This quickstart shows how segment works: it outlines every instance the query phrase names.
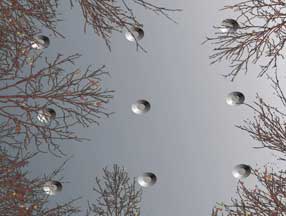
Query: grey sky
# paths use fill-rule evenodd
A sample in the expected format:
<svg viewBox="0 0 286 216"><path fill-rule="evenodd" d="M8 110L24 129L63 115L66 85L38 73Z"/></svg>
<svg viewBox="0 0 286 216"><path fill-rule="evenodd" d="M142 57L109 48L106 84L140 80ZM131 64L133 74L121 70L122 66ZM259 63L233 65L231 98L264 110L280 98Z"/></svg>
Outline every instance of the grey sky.
<svg viewBox="0 0 286 216"><path fill-rule="evenodd" d="M112 53L108 51L103 41L90 32L83 34L79 10L70 11L69 7L62 7L64 22L59 24L59 29L66 35L67 39L51 39L51 45L45 52L52 56L58 53L69 54L79 51L83 56L78 64L83 68L90 64L100 65L106 64L112 78L105 77L104 85L115 90L115 97L110 104L109 109L116 113L108 119L102 119L101 125L88 128L78 128L78 134L91 138L91 142L77 143L66 143L63 148L66 153L74 156L68 164L63 174L70 183L65 185L62 193L50 199L66 200L79 196L84 197L80 203L83 209L87 206L86 199L95 200L96 194L91 190L96 176L100 176L102 168L117 163L127 169L131 177L150 171L155 173L158 178L157 184L150 188L144 189L142 207L142 216L175 216L184 215L205 216L209 214L216 201L228 201L235 191L236 181L231 175L232 167L239 163L245 163L252 166L261 165L275 160L269 152L262 150L255 150L251 148L258 145L244 133L235 128L234 124L240 123L252 114L244 107L229 107L225 102L226 95L232 91L241 91L245 94L247 102L253 101L257 91L270 100L272 95L269 82L265 79L256 79L257 71L256 67L251 68L247 76L241 76L233 83L219 76L229 71L226 63L210 66L208 58L211 49L210 45L201 45L206 35L212 33L212 26L231 16L217 10L230 1L217 0L213 1L168 0L159 2L170 7L183 8L184 12L173 14L178 24L139 9L135 11L144 24L145 36L141 43L149 53L136 52L134 44L126 41L123 34L115 34L112 40ZM58 159L50 155L43 155L31 164L33 174L38 175L58 166L65 158ZM131 104L139 99L148 99L151 104L151 111L145 115L134 115L131 111ZM253 183L253 178L248 178L246 182Z"/></svg>

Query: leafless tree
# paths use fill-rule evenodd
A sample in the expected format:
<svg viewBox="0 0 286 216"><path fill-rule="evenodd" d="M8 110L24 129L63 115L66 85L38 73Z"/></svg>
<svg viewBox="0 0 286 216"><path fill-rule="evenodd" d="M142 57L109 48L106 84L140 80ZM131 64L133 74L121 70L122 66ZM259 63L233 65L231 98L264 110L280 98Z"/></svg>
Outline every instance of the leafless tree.
<svg viewBox="0 0 286 216"><path fill-rule="evenodd" d="M23 158L15 157L13 158L7 155L5 151L1 151L0 156L0 212L6 216L67 216L76 215L80 212L79 208L75 206L77 198L62 204L58 204L54 207L48 207L49 197L43 190L43 185L48 181L54 180L64 167L65 163L49 175L37 178L31 178L27 169L28 162L36 155L27 155Z"/></svg>
<svg viewBox="0 0 286 216"><path fill-rule="evenodd" d="M256 177L257 183L254 188L250 188L244 184L245 183L241 180L238 182L237 191L238 198L232 198L230 204L220 203L212 210L212 216L217 216L221 215L230 216L256 216L260 215L275 216L282 216L286 215L286 175L286 171L273 171L275 170L266 166L260 170L252 170L252 174Z"/></svg>
<svg viewBox="0 0 286 216"><path fill-rule="evenodd" d="M57 4L57 0L31 0L27 1L11 0L2 0L0 4L0 59L5 58L9 56L14 59L21 57L27 48L31 46L31 43L36 35L41 33L43 28L50 30L55 36L62 36L56 29L56 25L59 20L58 15L56 11Z"/></svg>
<svg viewBox="0 0 286 216"><path fill-rule="evenodd" d="M94 189L99 195L95 203L89 205L88 215L99 216L103 215L106 216L129 216L133 215L138 216L140 215L140 205L142 193L142 189L137 189L136 186L135 179L131 181L128 174L124 168L120 168L118 165L114 165L111 171L106 168L103 169L104 174L102 179L96 177L96 186Z"/></svg>
<svg viewBox="0 0 286 216"><path fill-rule="evenodd" d="M104 107L111 97L112 91L101 89L101 75L107 74L104 66L94 69L90 66L85 70L77 68L72 69L67 68L81 55L77 54L66 57L59 55L53 60L45 58L41 50L34 50L31 46L36 36L42 32L42 28L47 29L56 36L64 36L55 29L60 16L57 11L59 5L57 0L23 0L2 0L0 4L0 104L1 131L0 136L3 143L24 150L30 142L35 144L39 151L47 151L41 147L46 143L49 151L55 153L61 153L59 142L63 140L81 140L76 134L71 131L71 127L79 123L84 126L88 126L93 123L98 123L98 118L103 115L109 116ZM123 0L116 1L110 0L95 1L91 0L70 1L72 7L75 2L80 4L85 20L85 30L87 25L91 25L97 34L105 40L106 44L110 47L110 38L113 31L129 30L133 27L140 25L127 1ZM170 18L167 12L176 11L157 6L144 0L130 0L135 5L140 5L146 9ZM45 110L52 110L54 116L47 116ZM46 121L47 117L54 121Z"/></svg>
<svg viewBox="0 0 286 216"><path fill-rule="evenodd" d="M286 155L286 114L284 110L286 106L286 98L281 87L277 74L276 72L274 79L268 76L272 83L272 86L275 92L275 94L281 103L282 107L276 107L267 102L261 97L258 94L254 105L246 104L245 105L254 111L254 117L250 119L245 120L243 125L236 126L240 129L247 132L253 139L259 141L263 146L255 148L267 148L281 153Z"/></svg>
<svg viewBox="0 0 286 216"><path fill-rule="evenodd" d="M221 10L228 10L237 14L236 21L239 27L236 31L221 32L222 26L216 26L214 27L217 31L213 37L207 37L207 40L214 45L213 54L209 55L212 63L216 63L225 60L229 61L232 71L224 76L231 78L229 79L234 80L238 73L241 71L247 72L249 64L259 64L261 70L258 76L261 77L269 70L277 68L279 59L283 60L285 51L286 21L285 0L245 0L235 4L226 6Z"/></svg>
<svg viewBox="0 0 286 216"><path fill-rule="evenodd" d="M110 38L113 32L122 32L122 30L128 31L132 33L131 29L135 27L141 27L144 25L139 22L134 13L132 9L130 4L136 5L160 15L162 15L171 20L174 21L169 15L169 12L173 12L180 11L180 9L169 9L165 7L162 7L145 0L87 0L70 0L72 7L74 2L78 2L81 8L85 22L84 27L85 32L88 25L92 27L97 35L104 39L106 45L110 48ZM138 47L142 48L136 39L137 49Z"/></svg>
<svg viewBox="0 0 286 216"><path fill-rule="evenodd" d="M44 27L53 31L56 33L56 25L59 20L57 17L56 8L58 5L58 0L45 0L47 1L39 0L2 0L0 3L0 8L1 26L6 26L16 30L8 32L10 33L13 32L13 33L18 31L21 34L28 33L29 36L29 30L34 30L32 29ZM0 32L3 34L6 32Z"/></svg>
<svg viewBox="0 0 286 216"><path fill-rule="evenodd" d="M56 25L59 20L60 22L60 15L57 11L59 4L58 0L27 0L23 1L17 0L4 0L0 2L0 47L8 49L9 51L18 52L14 45L15 40L25 42L27 43L21 43L27 45L32 41L36 35L40 33L42 28L48 29L56 36L64 37L61 33L56 30ZM130 3L134 5L139 5L145 9L164 16L172 20L169 15L169 12L181 11L177 9L170 9L156 5L146 0L116 0L118 1L110 0L69 0L73 9L74 3L78 3L82 11L84 19L84 31L87 31L87 26L91 26L96 34L104 40L109 49L111 48L110 43L110 39L113 32L121 32L122 30L131 31L132 27L141 27L143 26L137 19L131 7ZM137 46L142 48L136 39ZM66 6L66 2L59 2L63 4Z"/></svg>
<svg viewBox="0 0 286 216"><path fill-rule="evenodd" d="M81 141L77 134L72 131L71 127L80 124L86 127L92 124L98 124L98 119L102 116L110 116L104 107L112 96L112 90L103 90L101 79L107 73L104 66L94 69L90 66L83 70L79 68L73 68L73 64L81 56L77 54L66 57L59 55L54 59L49 59L37 53L28 58L23 59L21 64L9 64L0 71L0 99L1 139L5 140L2 144L7 144L15 148L24 149L30 144L34 143L39 151L45 151L42 144L46 144L48 150L53 153L62 153L59 144L62 140L72 140Z"/></svg>

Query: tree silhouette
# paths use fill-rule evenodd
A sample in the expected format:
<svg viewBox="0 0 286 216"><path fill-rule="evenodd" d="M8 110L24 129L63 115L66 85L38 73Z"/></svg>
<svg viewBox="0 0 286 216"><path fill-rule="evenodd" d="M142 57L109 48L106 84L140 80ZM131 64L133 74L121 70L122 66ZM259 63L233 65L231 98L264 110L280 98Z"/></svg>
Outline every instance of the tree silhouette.
<svg viewBox="0 0 286 216"><path fill-rule="evenodd" d="M237 127L242 130L246 132L255 140L260 142L262 146L257 148L265 148L282 153L285 157L286 153L286 114L284 110L286 106L286 98L281 87L277 74L276 72L274 78L268 76L274 90L275 94L279 101L282 106L278 107L273 106L272 104L267 102L261 97L257 94L256 100L253 105L247 104L245 105L255 112L253 118L248 119L244 121L244 125L238 125Z"/></svg>
<svg viewBox="0 0 286 216"><path fill-rule="evenodd" d="M285 0L247 0L231 5L226 6L221 10L228 10L239 15L232 20L233 24L227 22L228 28L232 28L232 26L236 21L238 28L231 31L220 31L226 27L218 26L214 27L217 31L213 37L207 37L207 41L211 43L214 47L213 52L210 56L212 63L216 63L225 60L229 61L232 71L224 76L231 78L229 79L234 80L238 73L241 71L247 72L250 64L259 64L261 70L258 76L261 77L269 70L277 68L279 58L281 61L284 57L285 47L286 24Z"/></svg>
<svg viewBox="0 0 286 216"><path fill-rule="evenodd" d="M73 6L73 2L79 2L85 22L84 27L85 32L88 25L92 27L97 35L104 39L106 45L110 48L110 38L113 32L122 32L122 30L128 31L134 36L131 29L134 28L143 27L143 24L139 22L131 8L130 3L142 7L147 10L151 11L157 14L162 15L171 20L174 21L169 15L168 12L173 12L180 11L180 9L169 9L165 7L158 6L154 4L149 1L143 0L99 0L101 1L93 0L70 0ZM143 48L134 37L138 48L138 47Z"/></svg>
<svg viewBox="0 0 286 216"><path fill-rule="evenodd" d="M59 204L53 207L48 207L49 197L43 190L43 185L48 181L54 180L64 167L65 163L55 170L49 175L43 177L31 178L27 169L28 162L36 155L26 155L23 157L9 157L5 151L1 151L0 156L0 212L6 216L59 216L76 215L81 211L75 204L77 199L75 199L65 203Z"/></svg>
<svg viewBox="0 0 286 216"><path fill-rule="evenodd" d="M262 169L252 169L252 174L256 177L257 181L255 188L248 188L241 179L238 183L237 190L238 198L232 198L230 204L219 203L212 211L212 216L254 216L258 215L281 216L286 215L286 170L275 170L267 165ZM285 161L286 149L286 115L284 110L286 106L286 98L280 81L276 71L273 77L266 75L271 82L274 94L280 103L280 105L275 106L271 103L267 102L258 93L253 105L245 103L244 105L254 112L254 116L244 121L244 125L237 125L238 128L246 132L255 140L259 142L262 145L254 148L265 148L282 154L280 159Z"/></svg>
<svg viewBox="0 0 286 216"><path fill-rule="evenodd" d="M81 55L77 54L66 57L59 55L55 58L51 60L39 53L35 53L29 58L22 59L21 64L11 64L1 70L0 87L0 116L1 122L0 126L1 130L0 134L3 143L22 150L26 149L28 144L35 144L39 151L49 151L55 154L62 153L59 144L62 140L72 140L81 141L77 134L72 131L71 127L79 124L85 127L94 124L98 124L98 120L102 115L109 116L109 113L105 111L104 105L108 103L113 91L109 90L104 90L101 83L101 78L107 73L104 65L94 70L92 66L89 66L84 70L72 67L75 62ZM46 144L47 148L43 148L42 144Z"/></svg>
<svg viewBox="0 0 286 216"><path fill-rule="evenodd" d="M26 46L31 43L36 35L42 32L42 28L48 29L51 32L56 36L64 37L65 36L56 30L56 24L61 21L61 17L57 10L60 4L64 4L66 8L66 2L60 2L57 0L48 0L44 1L40 0L26 0L22 1L18 0L2 0L0 3L0 46L10 51L17 52L14 45L15 41L21 41L21 44ZM130 5L130 3L144 8L145 9L164 16L171 20L169 12L181 11L178 9L170 9L156 5L148 1L142 0L116 0L118 1L110 0L70 0L70 4L73 9L74 3L78 3L81 9L84 20L84 31L86 31L88 26L91 26L96 34L104 40L109 49L111 50L110 39L113 32L130 31L133 36L131 29L135 27L141 27L143 26L136 17ZM137 47L141 47L136 39Z"/></svg>
<svg viewBox="0 0 286 216"><path fill-rule="evenodd" d="M108 170L108 168L103 168L103 175L102 179L96 177L96 185L93 190L98 193L99 197L96 200L96 202L89 205L88 215L99 216L99 215L110 216L119 216L140 215L140 205L142 193L142 189L137 189L135 180L134 178L132 182L124 168L120 168L116 163L113 167L113 170Z"/></svg>
<svg viewBox="0 0 286 216"><path fill-rule="evenodd" d="M252 170L252 174L256 177L257 183L254 188L250 188L245 185L243 181L239 180L237 188L237 198L232 198L230 204L218 203L216 207L212 211L212 216L217 216L221 215L230 216L256 216L260 215L277 216L282 216L286 214L286 192L285 188L286 182L286 171L275 171L266 166L262 169L258 170Z"/></svg>
<svg viewBox="0 0 286 216"><path fill-rule="evenodd" d="M29 49L36 36L42 32L42 29L47 29L55 35L63 37L56 29L56 25L59 20L58 15L56 11L57 4L57 0L45 0L47 1L37 0L22 1L16 0L1 0L0 5L0 63L5 65L8 64L7 60L16 63L20 61L21 57L28 55Z"/></svg>
<svg viewBox="0 0 286 216"><path fill-rule="evenodd" d="M0 113L0 136L4 144L23 150L27 148L28 144L35 144L38 151L49 151L57 155L62 154L59 143L63 140L71 140L82 141L80 137L72 131L71 127L77 124L88 126L94 123L98 125L98 120L102 115L110 116L104 107L112 96L113 91L103 89L101 83L102 76L107 73L104 66L93 69L90 65L86 69L70 68L81 55L77 54L64 56L60 54L54 59L45 58L43 50L35 48L34 44L38 45L37 37L45 29L57 36L64 37L64 35L57 31L57 23L62 20L58 10L59 4L67 4L56 0L20 0L2 0L0 4ZM170 19L168 12L179 11L157 6L144 0L132 0L128 2L124 0L102 0L98 1L90 0L71 0L69 4L73 7L76 2L81 8L85 22L84 29L91 25L97 35L105 40L106 44L110 49L110 37L114 31L130 31L132 27L142 26L135 16L129 4L138 5ZM134 36L137 46L142 48ZM47 148L42 147L45 142Z"/></svg>

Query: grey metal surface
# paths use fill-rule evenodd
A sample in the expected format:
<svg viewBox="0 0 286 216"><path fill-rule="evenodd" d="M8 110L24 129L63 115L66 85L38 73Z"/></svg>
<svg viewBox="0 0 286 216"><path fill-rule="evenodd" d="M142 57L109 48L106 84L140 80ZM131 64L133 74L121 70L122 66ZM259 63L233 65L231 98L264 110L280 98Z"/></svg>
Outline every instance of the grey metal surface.
<svg viewBox="0 0 286 216"><path fill-rule="evenodd" d="M210 45L201 46L206 35L212 32L212 26L219 23L226 18L231 18L231 14L217 12L229 1L220 0L210 1L169 0L157 2L169 7L184 8L182 13L174 14L177 24L140 9L136 8L137 16L143 21L145 36L140 42L149 53L137 52L134 44L126 40L124 33L115 34L112 40L112 52L108 51L103 41L94 35L91 29L84 35L79 10L70 11L68 7L62 7L64 22L59 24L59 29L66 34L66 39L55 39L50 36L50 45L45 51L49 55L54 56L58 53L72 54L79 51L83 56L78 65L83 68L90 64L100 65L106 64L112 76L104 80L105 85L116 90L115 96L108 108L115 113L108 119L101 119L101 125L87 128L75 128L82 137L90 137L92 141L80 143L64 143L63 148L67 155L73 155L63 174L65 179L71 183L64 184L64 190L50 201L67 200L79 196L84 197L80 202L83 209L87 206L87 199L95 201L96 195L92 190L96 177L102 175L102 168L117 163L127 169L131 177L137 177L147 170L152 170L160 180L155 186L143 190L142 215L149 216L193 215L200 216L210 215L211 209L217 201L227 201L234 194L237 181L231 174L233 167L237 164L244 163L255 167L276 160L269 152L251 148L260 145L249 138L246 134L234 127L252 114L245 106L231 107L225 103L225 96L230 92L243 90L248 102L253 100L257 92L269 100L273 98L269 82L265 79L256 79L257 67L250 68L248 76L240 75L235 82L231 82L220 76L230 70L225 63L209 66ZM65 158L56 158L50 155L43 155L31 163L33 175L40 175L48 172L62 163ZM152 105L152 111L145 115L135 116L130 110L131 105L140 98L146 98ZM244 181L252 185L254 180L251 176Z"/></svg>
<svg viewBox="0 0 286 216"><path fill-rule="evenodd" d="M44 49L48 47L50 43L49 37L48 37L44 35L39 35L35 37L35 41L32 42L31 47L35 49Z"/></svg>
<svg viewBox="0 0 286 216"><path fill-rule="evenodd" d="M153 173L148 172L146 173L141 174L143 175L138 176L137 181L140 186L145 187L150 187L154 185L157 181L157 178L155 174Z"/></svg>
<svg viewBox="0 0 286 216"><path fill-rule="evenodd" d="M144 30L141 28L139 28L135 27L130 30L132 31L128 31L125 33L125 37L128 41L132 42L135 42L136 40L139 41L144 37Z"/></svg>
<svg viewBox="0 0 286 216"><path fill-rule="evenodd" d="M239 92L233 92L229 93L226 97L226 103L231 106L235 106L243 104L245 100L245 97L243 93Z"/></svg>
<svg viewBox="0 0 286 216"><path fill-rule="evenodd" d="M143 114L149 112L151 108L151 104L146 100L140 100L136 101L136 103L132 104L131 108L133 113L138 114Z"/></svg>
<svg viewBox="0 0 286 216"><path fill-rule="evenodd" d="M47 181L43 186L43 190L46 194L51 195L55 195L59 192L62 191L63 186L62 186L61 182L57 181Z"/></svg>
<svg viewBox="0 0 286 216"><path fill-rule="evenodd" d="M251 167L248 165L244 164L240 164L238 165L237 165L233 168L232 173L233 177L239 179L247 178L251 173Z"/></svg>

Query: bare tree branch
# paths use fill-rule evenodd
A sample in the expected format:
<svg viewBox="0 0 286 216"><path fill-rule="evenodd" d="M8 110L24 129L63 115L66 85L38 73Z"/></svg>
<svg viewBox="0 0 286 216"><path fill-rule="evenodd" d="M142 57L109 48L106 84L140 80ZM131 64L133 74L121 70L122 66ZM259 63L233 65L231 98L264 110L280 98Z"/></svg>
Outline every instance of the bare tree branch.
<svg viewBox="0 0 286 216"><path fill-rule="evenodd" d="M253 170L253 174L256 178L258 183L252 188L247 187L242 181L239 181L237 191L238 198L232 198L230 204L219 203L212 211L212 216L218 216L220 215L231 216L286 216L286 192L285 188L286 184L286 175L285 171L281 171L277 172L267 166L263 169L259 170Z"/></svg>
<svg viewBox="0 0 286 216"><path fill-rule="evenodd" d="M244 121L244 125L236 126L240 129L247 132L253 139L259 141L262 145L262 147L256 147L259 148L266 148L282 153L285 157L286 153L286 114L284 109L279 108L275 107L268 103L262 98L257 94L257 99L253 105L245 104L254 111L254 118L250 119ZM268 76L272 83L272 86L275 92L275 94L281 103L282 107L285 108L286 104L286 98L280 85L277 74L276 73L274 79Z"/></svg>
<svg viewBox="0 0 286 216"><path fill-rule="evenodd" d="M29 47L37 34L40 34L43 28L47 29L55 35L63 37L56 29L56 25L60 20L56 11L57 4L57 0L31 0L27 1L11 0L2 0L0 4L0 59L2 55L7 56L19 57L19 54L25 49Z"/></svg>
<svg viewBox="0 0 286 216"><path fill-rule="evenodd" d="M39 151L46 151L41 148L43 144L47 144L48 150L53 153L62 153L59 144L62 140L72 140L81 141L77 134L71 131L72 127L78 124L87 127L92 124L99 124L98 119L104 116L108 117L111 113L105 111L104 105L108 103L112 96L113 91L102 89L101 78L107 73L104 65L94 70L91 65L84 70L79 68L71 69L74 63L80 56L78 53L65 58L59 54L53 61L43 57L42 54L36 54L29 60L25 58L21 64L9 66L8 69L3 69L0 73L0 104L1 134L7 138L11 137L13 141L6 141L14 146L22 142L20 146L16 146L21 149L26 149L27 145L34 143ZM68 67L69 72L64 70ZM40 68L38 65L44 65Z"/></svg>
<svg viewBox="0 0 286 216"><path fill-rule="evenodd" d="M132 182L124 168L120 168L118 165L114 165L111 171L106 168L103 169L104 174L102 179L96 177L96 186L93 190L99 194L99 198L97 198L95 203L89 204L89 208L88 215L99 216L128 216L132 215L139 216L140 214L140 205L142 193L142 189L137 189L135 180L134 178Z"/></svg>
<svg viewBox="0 0 286 216"><path fill-rule="evenodd" d="M261 69L258 75L260 77L264 75L269 70L277 68L277 61L280 59L284 59L286 31L286 21L285 0L246 0L230 6L225 6L222 10L229 10L238 14L237 18L235 19L239 25L238 31L225 32L221 32L221 26L216 26L214 27L217 31L213 37L207 37L207 41L214 45L213 54L210 55L211 63L213 64L225 60L229 61L232 71L224 76L231 78L232 82L241 70L247 73L249 64L259 64ZM261 62L266 61L266 64Z"/></svg>
<svg viewBox="0 0 286 216"><path fill-rule="evenodd" d="M75 206L76 199L70 201L62 204L58 204L54 207L47 207L47 203L49 202L49 196L43 192L43 186L47 181L54 180L57 176L62 170L65 163L49 175L44 177L38 178L30 178L29 173L26 168L31 158L35 157L35 154L31 155L27 155L23 158L18 157L12 158L2 151L0 154L0 212L5 213L5 216L16 216L14 215L23 216L67 216L76 215L80 212L79 208Z"/></svg>
<svg viewBox="0 0 286 216"><path fill-rule="evenodd" d="M48 29L50 31L56 36L64 37L61 33L56 30L56 26L57 22L61 21L59 12L57 14L58 0L27 0L23 1L17 0L4 0L0 2L0 46L3 51L14 52L14 53L28 46L37 34L41 33L42 28ZM85 22L84 25L84 30L86 33L87 26L91 26L96 34L104 40L108 48L111 49L110 39L113 32L120 32L123 30L129 31L133 34L131 30L134 27L142 27L143 25L136 18L129 4L138 5L159 15L162 15L171 20L173 19L168 15L171 12L181 11L178 9L170 9L158 6L145 0L120 0L116 1L112 0L70 0L71 7L75 6L73 2L77 2L80 5ZM15 47L15 41L22 42L23 47ZM137 48L144 50L142 46L136 41Z"/></svg>
<svg viewBox="0 0 286 216"><path fill-rule="evenodd" d="M181 11L180 9L169 9L164 7L158 6L152 3L145 0L99 0L101 1L93 0L70 0L72 7L74 2L79 2L83 15L85 21L84 26L84 30L86 32L87 26L91 26L96 34L102 38L103 38L108 48L111 49L110 43L110 39L113 32L122 32L123 30L128 31L133 35L136 41L137 48L145 49L141 46L138 42L130 29L134 28L139 27L144 27L137 19L132 9L131 8L130 4L138 5L142 7L147 10L154 12L155 14L162 15L170 20L174 21L169 15L170 12L174 12Z"/></svg>

